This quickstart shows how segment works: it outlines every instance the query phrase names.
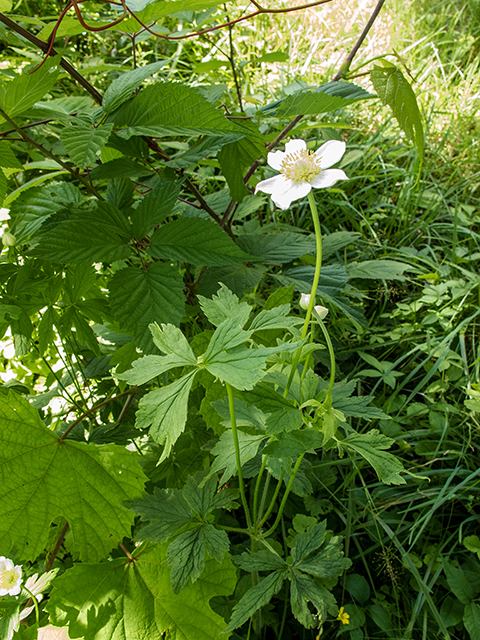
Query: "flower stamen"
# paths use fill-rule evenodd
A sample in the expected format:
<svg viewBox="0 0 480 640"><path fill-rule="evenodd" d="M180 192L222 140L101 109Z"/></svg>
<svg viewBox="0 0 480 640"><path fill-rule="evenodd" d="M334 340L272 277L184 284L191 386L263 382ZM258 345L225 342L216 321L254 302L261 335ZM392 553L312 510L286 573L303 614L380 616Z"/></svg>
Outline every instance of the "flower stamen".
<svg viewBox="0 0 480 640"><path fill-rule="evenodd" d="M296 183L305 182L311 182L321 171L319 159L315 154L316 153L305 149L293 152L286 155L281 164L280 172L286 177Z"/></svg>

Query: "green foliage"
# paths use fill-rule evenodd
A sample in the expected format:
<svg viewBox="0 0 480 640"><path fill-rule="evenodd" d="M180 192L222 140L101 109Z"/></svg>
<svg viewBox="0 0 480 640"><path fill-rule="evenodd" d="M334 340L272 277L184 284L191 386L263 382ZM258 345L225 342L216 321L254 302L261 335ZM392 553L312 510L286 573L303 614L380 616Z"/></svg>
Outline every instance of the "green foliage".
<svg viewBox="0 0 480 640"><path fill-rule="evenodd" d="M449 0L412 23L412 29L393 39L374 38L350 71L355 36L365 25L333 11L337 24L320 49L296 36L303 28L295 6L253 19L239 7L214 0L128 1L128 18L106 3L82 3L57 23L60 8L49 0L40 7L27 0L0 21L6 63L0 68L0 107L6 115L0 133L0 186L3 250L0 262L0 326L3 338L0 371L1 487L0 554L23 568L21 592L0 596L0 637L31 640L55 629L74 638L214 640L233 635L237 640L348 635L352 638L477 637L480 593L476 515L479 469L475 437L480 391L477 345L479 243L475 183L478 134L473 108L477 87L475 14L466 6L448 16ZM288 139L304 138L312 152L328 140L347 140L347 151L337 165L349 179L294 201L288 211L277 210L268 196L253 194L259 180L272 178L275 156ZM419 81L418 98L397 67L375 65L370 75L380 100L351 81L365 72L364 52L378 60L384 40L404 50L402 63ZM299 296L309 292L321 271L315 303L327 306L328 316L306 323ZM404 145L381 103L388 105L418 152ZM424 37L435 44L435 65L425 72ZM448 86L448 108L427 104L428 95L441 102ZM429 24L449 38L415 31ZM445 118L451 102L458 113L452 126ZM296 34L295 58L287 54L291 32ZM47 39L63 57L44 55ZM344 48L340 69L329 69ZM462 54L450 44L460 37ZM38 616L29 594L37 595Z"/></svg>
<svg viewBox="0 0 480 640"><path fill-rule="evenodd" d="M112 638L120 640L132 640L166 632L176 640L215 639L220 640L224 626L223 619L210 608L210 599L215 596L226 595L232 593L235 583L235 570L230 560L226 559L220 564L212 560L207 562L202 575L195 584L189 585L179 594L175 594L170 587L168 566L165 545L153 545L139 548L133 552L131 561L120 558L99 564L79 564L58 579L47 607L52 621L57 626L68 626L70 635L74 637L82 635L87 640L95 638ZM189 619L184 616L187 609L190 615Z"/></svg>
<svg viewBox="0 0 480 640"><path fill-rule="evenodd" d="M422 121L415 94L411 86L399 69L389 62L382 60L383 66L374 66L373 70L369 73L375 89L384 103L391 107L392 111L400 126L408 138L414 143L421 158L423 159L424 151L424 134Z"/></svg>
<svg viewBox="0 0 480 640"><path fill-rule="evenodd" d="M49 525L61 515L68 520L73 536L73 549L85 562L98 562L129 533L133 518L122 504L124 500L140 495L145 479L134 454L114 445L99 446L61 438L45 427L34 408L12 390L5 395L0 394L2 441L1 492L5 511L0 530L1 552L7 556L14 546L19 558L32 561L41 553L46 544ZM42 509L37 509L40 502Z"/></svg>

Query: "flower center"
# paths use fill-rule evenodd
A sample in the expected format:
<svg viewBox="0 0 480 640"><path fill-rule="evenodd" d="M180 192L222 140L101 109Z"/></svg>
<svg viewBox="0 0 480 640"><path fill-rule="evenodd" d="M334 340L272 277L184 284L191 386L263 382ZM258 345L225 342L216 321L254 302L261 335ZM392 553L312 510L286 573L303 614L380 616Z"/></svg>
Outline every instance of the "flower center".
<svg viewBox="0 0 480 640"><path fill-rule="evenodd" d="M14 569L9 570L5 570L0 573L0 588L8 590L15 586L16 582L17 582L19 577Z"/></svg>
<svg viewBox="0 0 480 640"><path fill-rule="evenodd" d="M281 172L286 178L291 180L294 182L311 182L321 171L319 159L315 155L315 153L307 150L301 150L286 155L281 165Z"/></svg>

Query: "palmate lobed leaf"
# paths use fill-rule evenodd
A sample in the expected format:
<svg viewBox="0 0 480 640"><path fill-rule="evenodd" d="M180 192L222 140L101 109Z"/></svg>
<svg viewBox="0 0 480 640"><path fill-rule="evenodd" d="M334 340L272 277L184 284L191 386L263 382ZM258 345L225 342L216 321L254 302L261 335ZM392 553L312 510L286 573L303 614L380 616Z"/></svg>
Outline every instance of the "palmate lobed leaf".
<svg viewBox="0 0 480 640"><path fill-rule="evenodd" d="M132 553L132 561L123 558L95 565L79 564L57 579L47 607L52 623L58 626L69 626L69 637L87 640L151 640L167 633L170 640L228 640L229 634L221 634L225 627L223 618L211 610L210 601L211 597L231 594L236 584L236 572L230 560L225 558L221 563L208 559L202 574L194 584L189 584L178 595L174 594L170 585L170 570L167 563L166 545L155 545L137 549Z"/></svg>
<svg viewBox="0 0 480 640"><path fill-rule="evenodd" d="M99 446L71 440L62 440L42 423L37 412L25 399L12 391L0 395L0 437L2 444L0 451L0 500L3 510L0 526L0 554L7 555L15 543L18 556L27 560L33 560L42 552L46 544L51 522L62 515L69 523L75 548L83 561L90 562L100 561L125 536L129 535L133 520L132 515L122 502L140 496L146 478L138 464L135 454L113 444Z"/></svg>
<svg viewBox="0 0 480 640"><path fill-rule="evenodd" d="M169 385L152 391L142 398L139 404L136 424L137 428L150 428L150 434L155 441L165 446L160 460L160 463L169 456L172 447L185 428L187 414L189 394L197 371L193 370Z"/></svg>
<svg viewBox="0 0 480 640"><path fill-rule="evenodd" d="M344 440L339 443L339 447L352 451L359 454L367 460L374 468L380 480L384 483L398 485L407 483L400 474L403 470L402 462L392 454L386 451L392 444L394 440L382 434L378 430L374 429L365 434L352 433Z"/></svg>

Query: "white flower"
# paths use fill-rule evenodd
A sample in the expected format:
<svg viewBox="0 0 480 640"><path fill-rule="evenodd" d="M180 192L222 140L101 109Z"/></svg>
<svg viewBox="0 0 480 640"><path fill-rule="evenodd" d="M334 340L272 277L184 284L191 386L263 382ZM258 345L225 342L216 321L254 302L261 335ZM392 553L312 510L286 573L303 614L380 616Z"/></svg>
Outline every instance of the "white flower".
<svg viewBox="0 0 480 640"><path fill-rule="evenodd" d="M22 570L20 566L15 566L11 560L1 556L0 559L0 596L10 595L15 596L19 594L21 590L22 574Z"/></svg>
<svg viewBox="0 0 480 640"><path fill-rule="evenodd" d="M326 307L319 305L318 305L314 307L314 310L318 316L320 320L323 320L327 315L329 311Z"/></svg>
<svg viewBox="0 0 480 640"><path fill-rule="evenodd" d="M339 180L349 179L341 169L328 169L342 158L346 146L344 142L333 140L328 141L319 148L316 152L308 151L304 140L294 139L286 143L285 151L269 152L267 158L269 166L281 172L278 175L258 183L254 192L261 191L271 195L274 202L280 209L287 209L293 201L305 197L314 188L327 188L332 186Z"/></svg>
<svg viewBox="0 0 480 640"><path fill-rule="evenodd" d="M311 294L301 293L301 298L299 304L302 309L307 310L310 303Z"/></svg>

